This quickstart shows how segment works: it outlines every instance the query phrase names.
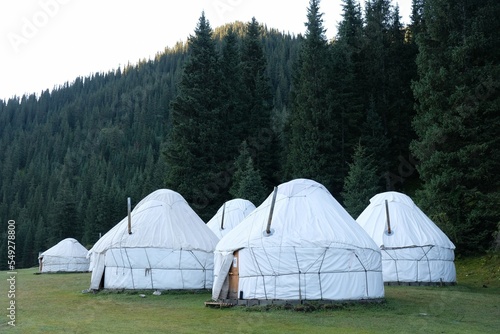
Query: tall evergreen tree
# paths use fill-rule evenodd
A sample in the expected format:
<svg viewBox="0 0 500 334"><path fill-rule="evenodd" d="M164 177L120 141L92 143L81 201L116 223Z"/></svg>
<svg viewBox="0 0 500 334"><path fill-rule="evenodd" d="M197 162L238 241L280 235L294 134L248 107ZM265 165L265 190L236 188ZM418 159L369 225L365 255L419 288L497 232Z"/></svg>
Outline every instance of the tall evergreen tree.
<svg viewBox="0 0 500 334"><path fill-rule="evenodd" d="M410 142L415 138L411 123L414 116L414 104L413 93L411 89L411 81L416 79L416 53L411 41L406 39L407 31L403 26L400 20L399 7L396 7L392 13L388 35L389 44L387 50L387 92L388 138L392 141L391 160L396 160L392 157L401 155L408 156Z"/></svg>
<svg viewBox="0 0 500 334"><path fill-rule="evenodd" d="M68 180L64 180L59 189L58 195L54 202L51 217L50 225L48 226L51 232L49 241L54 244L68 237L79 238L80 236L80 226L78 223L78 215L76 202Z"/></svg>
<svg viewBox="0 0 500 334"><path fill-rule="evenodd" d="M368 154L373 156L374 167L379 180L379 185L387 185L386 190L394 190L394 180L392 180L388 174L389 170L389 165L385 157L389 148L390 142L385 135L385 133L381 118L375 110L375 108L373 100L367 112L365 120L362 125L362 133L360 137L360 143L364 148Z"/></svg>
<svg viewBox="0 0 500 334"><path fill-rule="evenodd" d="M222 44L222 52L220 65L223 79L219 90L222 101L224 101L221 112L221 119L225 127L220 130L222 135L226 138L222 140L226 143L219 149L224 150L227 163L232 164L238 153L239 146L245 138L248 124L247 115L245 114L242 102L244 95L243 78L241 60L240 43L236 33L230 26L227 34L223 37Z"/></svg>
<svg viewBox="0 0 500 334"><path fill-rule="evenodd" d="M363 20L362 16L361 7L358 0L342 0L343 4L342 6L343 10L342 17L343 18L338 27L337 40L341 40L350 47L351 54L355 54L359 52L362 46L363 24Z"/></svg>
<svg viewBox="0 0 500 334"><path fill-rule="evenodd" d="M340 120L340 161L344 162L338 167L342 168L337 171L338 177L342 179L347 175L348 166L346 163L351 157L361 132L360 124L363 120L364 111L363 98L364 92L360 83L364 80L361 57L361 53L363 42L363 23L361 9L359 3L353 0L344 0L343 9L343 20L339 23L337 36L332 45L332 57L331 61L332 67L331 78L333 83L331 87L330 101L331 107Z"/></svg>
<svg viewBox="0 0 500 334"><path fill-rule="evenodd" d="M201 216L208 218L221 204L218 197L222 192L217 183L220 162L224 159L219 148L225 144L221 142L219 132L224 127L220 117L222 102L219 95L219 89L222 77L219 65L219 58L212 35L212 29L203 12L195 30L195 35L189 37L189 58L186 62L181 80L178 87L178 94L171 105L171 116L172 127L169 134L166 149L166 157L168 168L165 182L167 186L182 194Z"/></svg>
<svg viewBox="0 0 500 334"><path fill-rule="evenodd" d="M363 76L365 80L358 82L362 87L363 93L364 112L371 110L375 111L381 118L384 130L382 135L390 139L389 134L389 124L391 117L389 113L390 99L390 90L389 85L391 81L388 51L390 44L389 34L391 19L391 11L390 0L369 0L365 2L365 17L366 23L364 27L364 36L362 48L362 60ZM389 151L385 151L382 158L388 163L391 160L397 160Z"/></svg>
<svg viewBox="0 0 500 334"><path fill-rule="evenodd" d="M329 102L329 96L331 87L330 74L330 52L323 25L322 13L320 13L319 0L310 0L308 9L305 38L302 45L294 79L294 90L293 103L289 127L287 164L286 169L288 178L311 178L323 184L334 193L338 194L342 188L341 181L337 176L343 162L339 160L340 142L337 137L339 133L339 122L335 118Z"/></svg>
<svg viewBox="0 0 500 334"><path fill-rule="evenodd" d="M344 201L344 205L347 211L356 219L369 203L369 200L375 195L380 192L381 188L379 184L379 177L373 156L373 154L368 154L364 147L359 143L355 149L352 161L353 161L349 166L349 171L344 183L344 188L342 194Z"/></svg>
<svg viewBox="0 0 500 334"><path fill-rule="evenodd" d="M271 91L271 85L267 70L267 62L262 43L262 28L254 16L247 26L246 31L242 43L242 51L241 53L244 96L242 100L245 115L246 123L244 131L247 144L254 150L256 154L252 156L255 166L260 172L264 182L267 187L271 187L275 185L276 181L275 172L276 174L278 160L277 155L278 148L277 143L277 137L273 130L271 123L271 114L273 107L273 97Z"/></svg>
<svg viewBox="0 0 500 334"><path fill-rule="evenodd" d="M417 59L419 79L412 85L417 102L417 114L413 123L418 139L412 143L412 150L419 160L418 170L424 183L419 195L419 204L444 230L451 238L460 253L471 253L485 250L491 246L492 236L500 219L500 208L499 178L493 177L500 169L500 138L497 133L500 123L500 95L498 91L500 84L500 40L497 35L500 30L500 2L493 0L460 0L454 1L426 0L423 12L425 25L422 33L417 36L419 51Z"/></svg>
<svg viewBox="0 0 500 334"><path fill-rule="evenodd" d="M255 169L252 159L248 152L242 151L236 164L237 168L235 174L236 178L236 182L234 182L230 190L231 195L235 198L244 198L258 205L264 200L267 194L259 171Z"/></svg>

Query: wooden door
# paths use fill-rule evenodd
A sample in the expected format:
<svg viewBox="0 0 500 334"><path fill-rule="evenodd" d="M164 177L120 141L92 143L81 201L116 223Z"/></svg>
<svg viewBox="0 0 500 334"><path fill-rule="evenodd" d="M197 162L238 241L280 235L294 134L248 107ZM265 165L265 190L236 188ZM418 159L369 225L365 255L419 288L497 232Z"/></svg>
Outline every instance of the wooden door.
<svg viewBox="0 0 500 334"><path fill-rule="evenodd" d="M238 251L237 251L233 254L234 256L233 261L229 271L229 299L237 299L239 298L238 294L239 294L238 288L239 282L239 260Z"/></svg>

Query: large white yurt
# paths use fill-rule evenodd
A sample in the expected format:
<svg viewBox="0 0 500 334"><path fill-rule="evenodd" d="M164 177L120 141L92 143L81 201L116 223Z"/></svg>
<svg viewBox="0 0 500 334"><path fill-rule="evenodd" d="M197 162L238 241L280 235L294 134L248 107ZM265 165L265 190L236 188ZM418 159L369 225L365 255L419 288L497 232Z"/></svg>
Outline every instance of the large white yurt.
<svg viewBox="0 0 500 334"><path fill-rule="evenodd" d="M220 239L230 231L236 226L257 207L250 201L245 199L237 198L238 199L233 199L224 203L214 216L207 222L207 225L214 233Z"/></svg>
<svg viewBox="0 0 500 334"><path fill-rule="evenodd" d="M181 195L171 190L162 189L150 198L159 198L140 202L130 214L130 235L128 227L128 217L126 217L101 238L87 254L91 259L90 269L92 270L91 289L158 289L162 290L179 289L210 289L213 281L213 253L218 239L193 210Z"/></svg>
<svg viewBox="0 0 500 334"><path fill-rule="evenodd" d="M384 297L380 251L373 241L336 200L325 187L315 181L304 179L297 179L278 186L273 193L238 225L220 240L215 251L214 283L212 291L212 299L216 301L233 300L285 300L289 301L320 300L356 300L379 299Z"/></svg>
<svg viewBox="0 0 500 334"><path fill-rule="evenodd" d="M446 235L415 204L409 196L396 192L387 192L378 194L371 198L370 203L357 219L361 227L370 235L382 252L382 265L385 284L397 284L406 283L410 284L456 283L456 274L454 262L454 245Z"/></svg>
<svg viewBox="0 0 500 334"><path fill-rule="evenodd" d="M75 239L73 238L66 238L39 255L39 272L42 273L67 272L89 272L89 260L86 258L88 250Z"/></svg>

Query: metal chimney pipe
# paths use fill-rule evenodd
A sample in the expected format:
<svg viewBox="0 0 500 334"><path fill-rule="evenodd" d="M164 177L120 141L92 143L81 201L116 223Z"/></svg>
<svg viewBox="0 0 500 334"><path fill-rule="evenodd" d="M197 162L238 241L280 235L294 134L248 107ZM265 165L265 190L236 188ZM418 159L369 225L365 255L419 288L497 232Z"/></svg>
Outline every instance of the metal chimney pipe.
<svg viewBox="0 0 500 334"><path fill-rule="evenodd" d="M128 197L127 202L128 218L128 233L129 235L132 234L131 227L131 199L132 198Z"/></svg>
<svg viewBox="0 0 500 334"><path fill-rule="evenodd" d="M267 235L271 234L271 225L274 208L276 199L277 191L278 187L274 187L273 197L272 199L270 211L267 225L266 230Z"/></svg>
<svg viewBox="0 0 500 334"><path fill-rule="evenodd" d="M387 223L387 231L390 236L391 233L390 216L389 214L388 203L388 202L389 201L385 200L386 219Z"/></svg>
<svg viewBox="0 0 500 334"><path fill-rule="evenodd" d="M222 211L223 209L222 215L220 229L223 230L224 228L224 221L225 209L226 203L224 203L223 207Z"/></svg>

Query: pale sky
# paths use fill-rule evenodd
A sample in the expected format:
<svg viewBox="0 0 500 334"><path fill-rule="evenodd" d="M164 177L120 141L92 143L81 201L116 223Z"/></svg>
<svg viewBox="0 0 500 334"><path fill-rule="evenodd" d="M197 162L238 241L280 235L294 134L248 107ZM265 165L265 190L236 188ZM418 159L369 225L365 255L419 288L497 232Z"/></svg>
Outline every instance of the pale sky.
<svg viewBox="0 0 500 334"><path fill-rule="evenodd" d="M5 100L15 95L37 93L73 81L80 76L84 77L97 72L108 72L128 63L134 64L143 59L152 59L158 53L180 41L185 41L192 35L203 10L213 28L235 21L249 22L253 16L261 23L278 30L295 34L304 33L309 0L98 0L0 0L0 98ZM337 25L341 18L341 0L321 0L320 6L328 38L334 37ZM411 0L392 0L394 5L398 2L403 22L408 22L411 9Z"/></svg>

